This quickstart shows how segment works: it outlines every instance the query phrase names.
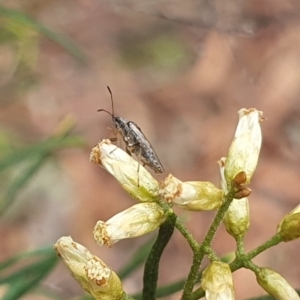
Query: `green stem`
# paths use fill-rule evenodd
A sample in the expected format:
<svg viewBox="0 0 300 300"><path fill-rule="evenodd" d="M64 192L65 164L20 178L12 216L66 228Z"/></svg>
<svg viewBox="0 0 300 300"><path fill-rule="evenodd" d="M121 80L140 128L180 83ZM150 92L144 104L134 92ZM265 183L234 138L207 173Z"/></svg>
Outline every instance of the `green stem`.
<svg viewBox="0 0 300 300"><path fill-rule="evenodd" d="M254 272L252 273L256 273L255 274L259 271L259 267L255 265L255 264L250 261L248 261L244 263L244 266L245 268L250 270Z"/></svg>
<svg viewBox="0 0 300 300"><path fill-rule="evenodd" d="M245 258L249 260L255 257L262 252L282 242L282 240L279 234L275 234L275 235L265 242L245 255Z"/></svg>
<svg viewBox="0 0 300 300"><path fill-rule="evenodd" d="M236 256L238 257L244 254L244 244L243 237L237 237L236 240L237 249L236 252Z"/></svg>
<svg viewBox="0 0 300 300"><path fill-rule="evenodd" d="M173 233L176 220L176 215L171 211L167 216L166 221L161 225L158 236L147 259L145 266L144 272L143 283L144 283L142 295L142 300L154 300L156 292L157 285L158 275L159 262L162 254Z"/></svg>
<svg viewBox="0 0 300 300"><path fill-rule="evenodd" d="M188 231L179 218L177 218L176 221L175 226L182 235L184 236L193 252L195 253L199 248L199 244L197 242L193 237Z"/></svg>
<svg viewBox="0 0 300 300"><path fill-rule="evenodd" d="M225 214L233 200L234 196L234 191L230 189L230 192L225 196L225 200L218 211L199 249L195 252L193 257L193 261L187 280L185 284L184 289L181 300L192 300L192 293L193 289L197 276L200 265L203 259L207 249L211 246L211 243L216 232L220 224L223 219Z"/></svg>
<svg viewBox="0 0 300 300"><path fill-rule="evenodd" d="M281 237L277 234L256 248L252 250L247 254L242 254L242 250L241 248L240 241L237 241L237 244L240 249L238 253L243 255L236 256L238 257L230 264L230 268L232 272L233 272L243 267L245 267L252 270L255 270L254 266L255 266L251 261L251 260L262 252L278 244L282 241ZM196 289L192 294L191 300L195 300L201 298L205 296L205 291L201 288Z"/></svg>
<svg viewBox="0 0 300 300"><path fill-rule="evenodd" d="M224 202L221 206L216 215L206 235L202 244L203 247L210 247L211 245L211 243L217 230L224 217L224 216L228 209L234 198L234 193L232 190L225 196L225 200Z"/></svg>

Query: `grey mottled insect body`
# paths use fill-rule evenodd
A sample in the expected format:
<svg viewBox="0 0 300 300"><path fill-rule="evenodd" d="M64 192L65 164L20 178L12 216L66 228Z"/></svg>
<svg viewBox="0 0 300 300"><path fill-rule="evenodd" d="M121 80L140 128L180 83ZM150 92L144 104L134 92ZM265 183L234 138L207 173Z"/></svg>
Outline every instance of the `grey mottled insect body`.
<svg viewBox="0 0 300 300"><path fill-rule="evenodd" d="M137 157L141 156L140 157L141 162L155 171L155 173L163 173L164 169L156 153L150 143L140 129L134 122L130 121L127 124L130 130L127 135L130 139L136 142L136 143L130 146Z"/></svg>
<svg viewBox="0 0 300 300"><path fill-rule="evenodd" d="M127 153L131 154L134 153L138 159L142 164L147 166L154 170L155 173L161 173L165 171L158 157L150 143L142 132L140 128L133 122L121 117L114 115L114 110L112 94L109 86L108 89L111 95L112 109L112 113L108 112L107 110L103 109L97 111L104 111L111 115L113 124L114 124L116 130L115 134L119 133L122 137L125 144Z"/></svg>

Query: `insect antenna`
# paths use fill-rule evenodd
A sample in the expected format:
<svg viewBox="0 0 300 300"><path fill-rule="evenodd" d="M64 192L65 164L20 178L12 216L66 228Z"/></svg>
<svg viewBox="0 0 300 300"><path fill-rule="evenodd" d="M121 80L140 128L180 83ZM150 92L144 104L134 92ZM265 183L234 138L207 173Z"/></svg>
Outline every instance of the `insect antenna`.
<svg viewBox="0 0 300 300"><path fill-rule="evenodd" d="M112 109L112 113L111 113L108 111L104 109L99 109L96 111L100 112L103 111L107 113L114 118L114 105L112 92L109 86L107 86L107 88L110 94L111 98Z"/></svg>
<svg viewBox="0 0 300 300"><path fill-rule="evenodd" d="M107 86L107 88L109 92L111 97L112 109L112 116L114 116L114 108L113 95L111 90L109 86Z"/></svg>

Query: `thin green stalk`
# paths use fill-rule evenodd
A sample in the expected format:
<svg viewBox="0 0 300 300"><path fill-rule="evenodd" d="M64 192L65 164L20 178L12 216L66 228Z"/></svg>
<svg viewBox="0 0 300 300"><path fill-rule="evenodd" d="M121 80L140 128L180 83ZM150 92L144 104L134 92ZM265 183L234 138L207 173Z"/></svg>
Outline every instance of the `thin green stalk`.
<svg viewBox="0 0 300 300"><path fill-rule="evenodd" d="M201 247L210 247L213 239L218 228L224 217L224 216L228 209L234 198L234 191L232 190L225 196L225 200L224 202L221 206L216 215L204 239Z"/></svg>
<svg viewBox="0 0 300 300"><path fill-rule="evenodd" d="M236 255L239 256L244 254L244 242L243 237L237 237L236 240L237 249L236 251Z"/></svg>
<svg viewBox="0 0 300 300"><path fill-rule="evenodd" d="M184 289L181 300L192 300L192 293L193 289L197 276L200 265L203 259L207 249L211 246L211 243L216 232L220 224L234 197L234 191L230 189L230 192L225 196L225 200L218 211L200 247L198 251L194 253L193 261L187 280L185 284Z"/></svg>
<svg viewBox="0 0 300 300"><path fill-rule="evenodd" d="M250 260L251 259L255 257L262 252L263 252L268 249L282 242L282 238L278 235L280 234L276 234L273 236L268 240L256 248L249 252L250 253L245 254L245 257Z"/></svg>
<svg viewBox="0 0 300 300"><path fill-rule="evenodd" d="M232 272L233 272L240 268L245 266L245 264L258 255L268 249L278 244L282 241L281 237L277 234L273 236L268 240L256 248L252 250L246 254L242 255L238 257L230 264L230 268Z"/></svg>
<svg viewBox="0 0 300 300"><path fill-rule="evenodd" d="M199 245L195 239L193 237L188 231L179 218L177 218L176 221L175 226L182 235L184 236L188 243L194 253L199 250Z"/></svg>
<svg viewBox="0 0 300 300"><path fill-rule="evenodd" d="M167 217L166 221L161 225L158 236L155 242L149 255L145 265L143 283L144 283L142 295L142 300L154 300L156 295L156 291L157 285L159 264L161 256L174 231L174 227L176 220L176 214L170 213Z"/></svg>
<svg viewBox="0 0 300 300"><path fill-rule="evenodd" d="M282 241L281 237L277 234L256 248L252 250L247 254L244 254L238 257L229 265L232 272L233 272L243 267L249 268L253 268L253 263L252 265L251 260L259 254L272 247L276 245ZM205 293L203 289L202 288L198 288L198 289L194 291L192 295L191 300L195 300L204 297Z"/></svg>

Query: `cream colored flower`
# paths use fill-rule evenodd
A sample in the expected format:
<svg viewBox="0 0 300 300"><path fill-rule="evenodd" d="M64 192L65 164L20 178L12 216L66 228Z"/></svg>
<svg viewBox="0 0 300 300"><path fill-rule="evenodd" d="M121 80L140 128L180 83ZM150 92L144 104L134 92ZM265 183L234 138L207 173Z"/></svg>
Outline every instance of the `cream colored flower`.
<svg viewBox="0 0 300 300"><path fill-rule="evenodd" d="M134 198L142 202L146 202L157 201L159 187L158 183L147 170L124 151L116 146L112 144L110 140L102 140L98 145L93 148L90 157L90 161L101 166L103 168L116 178L123 188Z"/></svg>
<svg viewBox="0 0 300 300"><path fill-rule="evenodd" d="M232 236L236 238L242 238L245 234L248 229L249 229L250 223L249 205L247 197L240 199L233 199L233 200L225 214L223 221L227 232ZM221 180L220 181L220 185L226 194L228 191L226 180L225 181L224 169L226 158L222 157L218 162L219 166Z"/></svg>
<svg viewBox="0 0 300 300"><path fill-rule="evenodd" d="M187 210L196 211L211 210L216 209L220 207L222 203L224 192L216 187L210 182L193 181L187 182L183 182L176 178L170 174L163 183L159 193L163 199L176 205Z"/></svg>
<svg viewBox="0 0 300 300"><path fill-rule="evenodd" d="M243 198L241 199L233 199L232 203L230 204L229 208L226 213L223 221L227 232L232 236L236 238L242 238L245 234L249 228L250 224L249 206L248 199L249 198Z"/></svg>
<svg viewBox="0 0 300 300"><path fill-rule="evenodd" d="M225 165L225 176L228 186L229 186L238 173L245 171L246 175L246 183L249 183L252 176L256 168L260 151L262 139L260 124L263 118L262 112L255 109L256 108L245 109L246 108L239 110L239 121L236 130L235 134L234 139L231 144Z"/></svg>
<svg viewBox="0 0 300 300"><path fill-rule="evenodd" d="M277 273L270 269L266 268L260 268L258 272L256 274L256 278L259 285L268 293L276 299L279 300L299 300L300 298L296 292L286 280Z"/></svg>
<svg viewBox="0 0 300 300"><path fill-rule="evenodd" d="M279 233L282 238L282 240L286 242L289 241L296 239L300 237L300 206L299 204L296 208L286 215L280 223L277 228L277 233Z"/></svg>
<svg viewBox="0 0 300 300"><path fill-rule="evenodd" d="M117 300L122 299L123 291L121 282L117 275L101 260L97 257L89 252L84 246L73 241L71 237L61 237L54 246L54 248L59 256L63 259L63 261L73 276L78 282L84 290L91 294L96 300Z"/></svg>
<svg viewBox="0 0 300 300"><path fill-rule="evenodd" d="M203 272L201 280L201 286L205 292L206 300L231 300L235 299L234 294L232 275L231 271L227 263L217 261L213 261Z"/></svg>
<svg viewBox="0 0 300 300"><path fill-rule="evenodd" d="M128 238L132 238L144 235L155 230L164 222L165 218L164 213L157 203L140 203L133 206L117 214L107 221L106 222L98 221L94 229L94 237L96 241L99 245L105 245L110 247L114 244L120 240Z"/></svg>

